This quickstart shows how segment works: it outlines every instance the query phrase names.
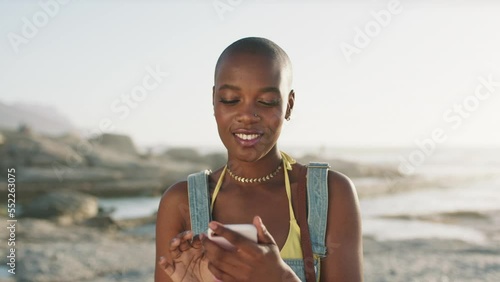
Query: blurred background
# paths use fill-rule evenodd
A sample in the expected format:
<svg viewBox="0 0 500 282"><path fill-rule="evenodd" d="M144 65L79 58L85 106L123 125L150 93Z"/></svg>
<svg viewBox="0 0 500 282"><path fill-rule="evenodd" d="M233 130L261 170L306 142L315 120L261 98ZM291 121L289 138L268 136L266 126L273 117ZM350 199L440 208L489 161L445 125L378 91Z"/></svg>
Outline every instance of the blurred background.
<svg viewBox="0 0 500 282"><path fill-rule="evenodd" d="M220 168L227 161L213 118L211 91L216 60L225 47L242 37L257 36L273 40L288 53L293 63L296 104L290 121L285 124L278 146L301 161L328 161L333 168L351 177L357 189L363 218L365 281L500 281L500 40L498 36L500 4L493 1L310 1L215 0L211 1L82 1L0 1L0 178L2 199L0 216L7 221L7 169L16 168L16 275L9 274L7 241L1 248L0 281L153 281L155 213L164 189L195 171ZM1 238L10 236L4 230Z"/></svg>

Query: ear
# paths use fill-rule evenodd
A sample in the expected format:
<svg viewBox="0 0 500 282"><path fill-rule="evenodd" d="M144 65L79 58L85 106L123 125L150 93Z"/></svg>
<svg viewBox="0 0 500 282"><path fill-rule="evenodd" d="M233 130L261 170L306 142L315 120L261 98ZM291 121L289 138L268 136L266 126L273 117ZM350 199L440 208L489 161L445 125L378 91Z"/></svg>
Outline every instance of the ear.
<svg viewBox="0 0 500 282"><path fill-rule="evenodd" d="M288 100L286 112L285 117L285 119L289 120L291 115L292 110L293 110L295 98L295 94L294 90L291 90L288 96Z"/></svg>

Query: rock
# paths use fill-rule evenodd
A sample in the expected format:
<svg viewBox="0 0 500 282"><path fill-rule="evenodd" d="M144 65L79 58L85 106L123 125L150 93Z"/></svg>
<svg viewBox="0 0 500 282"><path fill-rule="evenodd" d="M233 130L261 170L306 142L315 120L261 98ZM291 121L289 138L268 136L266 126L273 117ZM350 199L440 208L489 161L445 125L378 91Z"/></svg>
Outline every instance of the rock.
<svg viewBox="0 0 500 282"><path fill-rule="evenodd" d="M26 217L44 218L48 218L62 220L63 223L68 224L79 222L97 215L98 211L98 202L97 198L82 193L71 191L60 191L56 192L52 192L35 199L29 204L27 206L22 215Z"/></svg>
<svg viewBox="0 0 500 282"><path fill-rule="evenodd" d="M161 191L164 187L163 183L157 180L149 179L127 179L127 180L104 182L96 183L93 193L99 196L108 197L112 197L130 195L146 195L157 194L154 192Z"/></svg>
<svg viewBox="0 0 500 282"><path fill-rule="evenodd" d="M137 167L140 160L138 156L132 154L119 152L118 149L113 149L111 145L105 146L100 143L96 141L92 141L87 149L84 155L89 166L95 167L118 168L126 168Z"/></svg>
<svg viewBox="0 0 500 282"><path fill-rule="evenodd" d="M98 216L88 219L82 223L86 226L98 228L101 229L119 229L120 227L118 224L111 216L107 215L102 215L104 216Z"/></svg>
<svg viewBox="0 0 500 282"><path fill-rule="evenodd" d="M193 148L174 148L167 150L164 154L164 156L175 161L182 161L195 162L200 161L201 157L197 150Z"/></svg>
<svg viewBox="0 0 500 282"><path fill-rule="evenodd" d="M0 148L0 156L2 160L2 164L6 166L23 166L46 167L51 167L55 164L70 164L74 167L80 167L86 164L86 160L81 156L70 146L49 137L36 134L31 134L9 131L3 131L4 143Z"/></svg>
<svg viewBox="0 0 500 282"><path fill-rule="evenodd" d="M135 156L139 155L137 150L132 140L129 136L116 134L105 133L98 137L90 141L112 150L116 152L130 155Z"/></svg>

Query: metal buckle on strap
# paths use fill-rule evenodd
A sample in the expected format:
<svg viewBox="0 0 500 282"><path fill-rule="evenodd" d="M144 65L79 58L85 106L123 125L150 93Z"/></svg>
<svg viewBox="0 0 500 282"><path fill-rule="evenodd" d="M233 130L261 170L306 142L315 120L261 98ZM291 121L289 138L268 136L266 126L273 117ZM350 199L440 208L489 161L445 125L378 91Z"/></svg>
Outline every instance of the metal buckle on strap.
<svg viewBox="0 0 500 282"><path fill-rule="evenodd" d="M314 164L310 165L312 164L307 165L308 168L331 168L331 166L330 165L325 163L324 164L316 163L318 164Z"/></svg>

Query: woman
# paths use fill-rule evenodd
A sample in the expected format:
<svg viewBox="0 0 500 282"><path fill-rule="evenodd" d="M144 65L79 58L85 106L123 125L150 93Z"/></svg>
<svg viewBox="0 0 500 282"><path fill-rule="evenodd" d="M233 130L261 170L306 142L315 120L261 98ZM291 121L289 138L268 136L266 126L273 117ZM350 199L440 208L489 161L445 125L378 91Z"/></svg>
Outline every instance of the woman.
<svg viewBox="0 0 500 282"><path fill-rule="evenodd" d="M277 143L284 120L290 120L296 96L292 88L292 68L288 56L278 45L264 38L245 38L235 42L224 50L216 65L213 92L213 108L220 138L227 150L227 165L208 175L208 189L210 197L211 228L232 243L237 249L230 251L222 248L202 234L193 236L190 216L197 215L197 205L189 207L190 201L187 181L176 183L166 191L159 206L156 230L156 254L158 263L155 274L156 281L267 281L300 281L304 276L302 272L284 262L303 257L300 229L296 221L297 205L291 204L297 200L300 189L305 189L299 180L305 178L306 169L286 154L279 151ZM362 281L362 253L360 216L356 192L351 182L346 176L334 171L328 171L327 189L326 232L324 237L325 253L316 269L319 281ZM254 243L222 225L234 223L253 223L257 228L258 242Z"/></svg>

